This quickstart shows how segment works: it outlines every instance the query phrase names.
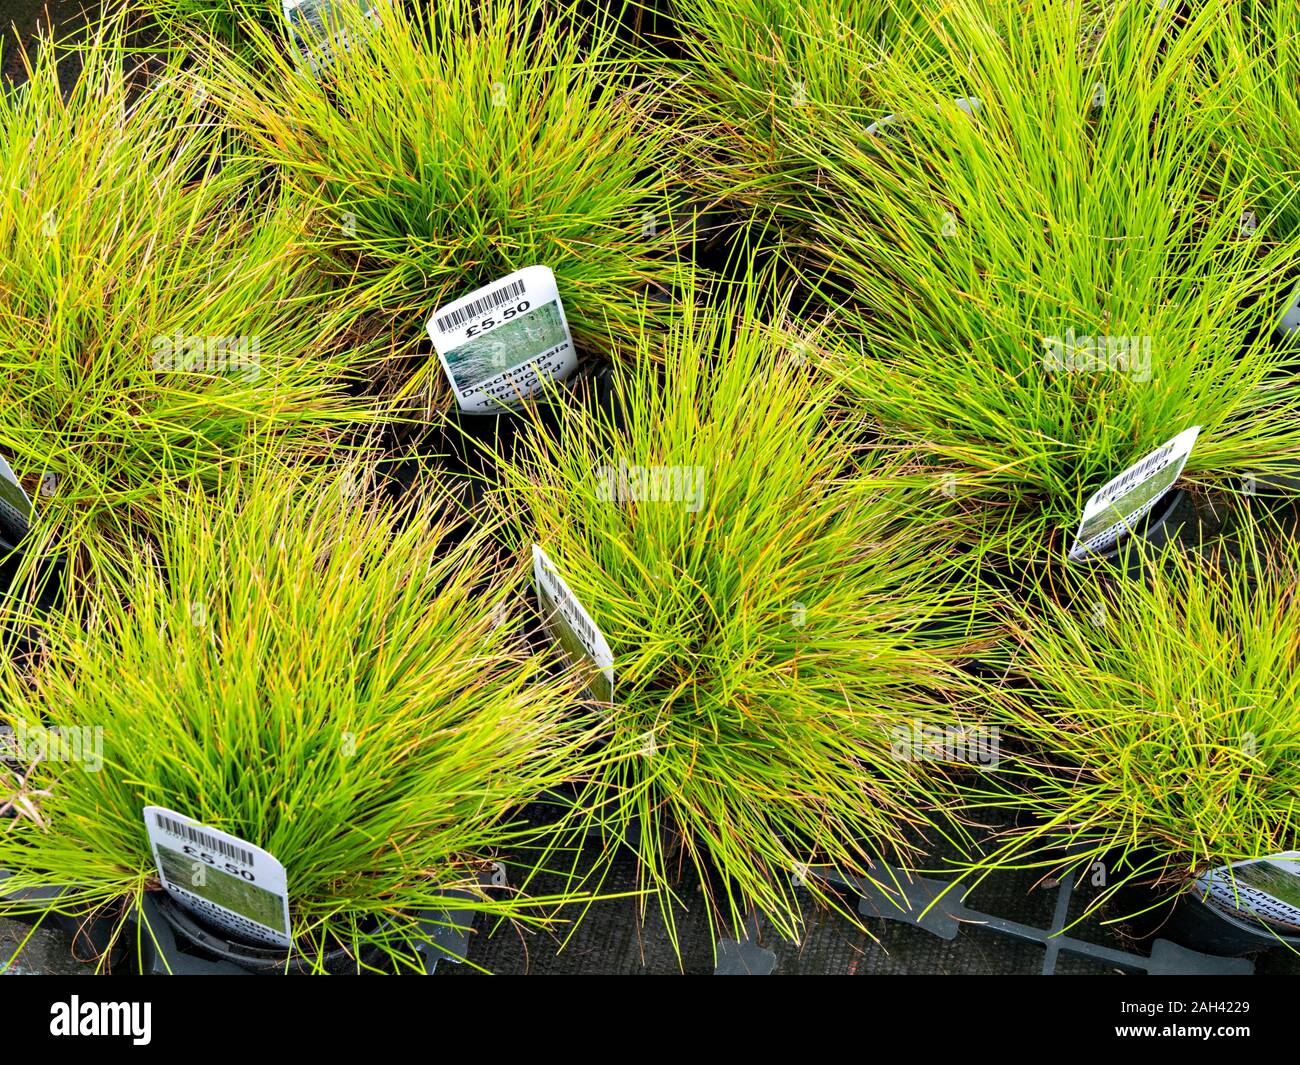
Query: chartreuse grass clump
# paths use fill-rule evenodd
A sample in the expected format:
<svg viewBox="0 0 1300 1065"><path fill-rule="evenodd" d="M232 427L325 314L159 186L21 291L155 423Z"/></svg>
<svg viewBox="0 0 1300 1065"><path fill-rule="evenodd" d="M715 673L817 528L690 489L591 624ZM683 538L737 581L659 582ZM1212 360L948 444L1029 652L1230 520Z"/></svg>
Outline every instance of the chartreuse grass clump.
<svg viewBox="0 0 1300 1065"><path fill-rule="evenodd" d="M685 56L679 96L701 144L692 157L695 182L715 199L752 209L761 222L776 221L793 255L806 250L809 217L836 209L835 192L822 181L820 140L833 128L848 136L888 117L888 104L897 96L891 74L900 68L923 80L938 97L965 98L963 67L952 63L948 6L902 0L674 0ZM1101 19L1106 0L1077 4L1085 33L1092 32ZM1011 9L994 4L982 9L991 27L1005 37Z"/></svg>
<svg viewBox="0 0 1300 1065"><path fill-rule="evenodd" d="M934 825L949 767L921 756L912 741L927 733L966 736L960 664L971 639L946 518L931 507L935 492L912 481L905 459L860 446L857 423L833 416L834 385L816 373L806 353L817 343L791 324L768 325L756 309L762 280L727 295L717 310L687 299L665 339L639 334L646 349L630 367L615 368L613 413L566 398L556 437L533 434L502 470L504 507L518 519L520 552L539 545L608 641L614 659L612 701L603 708L613 756L589 796L591 815L614 841L625 841L639 856L642 887L657 900L671 929L681 893L704 887L714 929L736 929L752 909L766 915L782 935L798 937L801 921L791 870L820 863L872 877L873 856L901 852ZM812 878L809 888L824 905L836 901Z"/></svg>
<svg viewBox="0 0 1300 1065"><path fill-rule="evenodd" d="M1229 167L1242 181L1255 181L1255 197L1242 223L1261 241L1281 240L1293 245L1300 228L1300 84L1295 73L1300 66L1300 9L1293 5L1245 2L1220 11L1221 21L1207 41L1208 64L1225 91L1225 101L1215 133ZM1265 294L1273 298L1271 305L1280 314L1300 293L1293 292L1294 282L1300 281L1300 253L1294 253L1289 281L1279 292Z"/></svg>
<svg viewBox="0 0 1300 1065"><path fill-rule="evenodd" d="M317 450L367 410L346 394L361 355L343 343L299 234L308 222L306 205L257 194L262 169L250 160L222 156L223 129L211 116L193 78L167 65L143 89L131 86L120 40L110 26L85 46L81 73L64 98L54 48L41 48L25 84L0 98L0 450L21 478L39 513L30 554L49 549L74 553L79 570L104 575L124 566L132 537L155 530L164 495L194 481L210 483L232 463L249 432L274 432L287 448Z"/></svg>
<svg viewBox="0 0 1300 1065"><path fill-rule="evenodd" d="M19 764L17 793L0 795L17 816L0 835L0 868L13 872L6 893L37 885L63 885L71 890L55 903L5 902L7 910L119 913L118 945L148 944L149 931L128 923L143 893L159 886L142 818L143 806L159 805L265 848L286 866L294 951L309 968L322 968L327 952L344 948L362 967L411 969L421 937L414 915L447 910L451 891L469 893L455 905L544 924L560 897L525 899L515 891L489 897L478 886L485 864L507 848L526 848L537 841L518 814L522 804L588 770L591 722L574 713L576 692L525 648L509 608L524 567L501 566L485 530L456 539L457 515L432 493L416 493L400 504L379 503L363 469L353 464L301 488L271 463L214 501L198 492L171 495L157 553L139 554L129 564L133 603L102 597L85 626L50 621L47 656L25 677L0 656L1 722L13 728L7 754ZM79 748L45 740L53 735L83 738L80 760L41 759L41 752Z"/></svg>
<svg viewBox="0 0 1300 1065"><path fill-rule="evenodd" d="M674 7L686 55L680 88L681 102L702 139L700 155L695 158L698 180L716 197L758 209L791 222L793 205L816 203L816 158L804 149L829 125L865 125L881 116L873 72L885 54L900 48L899 27L906 22L918 30L907 38L909 63L929 71L935 51L925 47L926 26L942 22L942 13L912 0L676 0ZM930 71L937 80L943 72Z"/></svg>
<svg viewBox="0 0 1300 1065"><path fill-rule="evenodd" d="M1141 0L1117 1L1094 33L1074 6L1039 0L1011 5L957 1L947 6L949 65L963 72L966 97L982 101L970 114L901 62L885 57L875 80L894 89L883 110L903 117L875 133L830 125L806 145L836 206L809 217L814 254L848 331L860 337L840 361L847 394L859 407L957 473L960 494L1014 509L1015 552L1037 553L1064 542L1092 491L1144 454L1193 424L1203 428L1186 474L1202 484L1236 485L1243 473L1275 473L1300 454L1295 383L1271 381L1284 357L1272 345L1261 295L1277 291L1297 253L1294 236L1267 243L1246 238L1240 226L1253 186L1226 175L1215 146L1223 89L1206 76L1203 51L1219 12L1197 11L1172 35L1167 13ZM1012 34L996 30L1013 6L1018 14Z"/></svg>
<svg viewBox="0 0 1300 1065"><path fill-rule="evenodd" d="M399 335L417 342L432 309L522 267L540 264L553 269L577 346L588 354L617 346L646 291L672 285L675 239L666 209L678 134L662 114L660 74L622 55L611 23L598 16L583 20L570 5L534 0L450 0L427 12L380 5L371 18L341 7L328 27L353 43L311 74L266 34L257 35L257 57L251 67L229 55L218 63L212 82L261 157L275 164L290 190L323 210L326 221L311 234L326 271L355 297L359 308L395 318ZM436 361L427 360L418 382L440 374Z"/></svg>
<svg viewBox="0 0 1300 1065"><path fill-rule="evenodd" d="M215 41L231 47L242 47L246 42L249 25L257 25L273 31L285 25L282 0L144 0L136 7L136 15L145 27L160 31L163 42L176 42L192 48L205 40Z"/></svg>
<svg viewBox="0 0 1300 1065"><path fill-rule="evenodd" d="M1152 581L1111 581L1098 574L1067 574L1065 586L1029 597L1009 618L1015 651L1008 684L990 693L1006 750L1018 750L989 775L991 806L1021 813L1022 828L991 853L989 866L1036 865L1084 869L1103 861L1105 890L1095 900L1098 906L1131 882L1176 886L1212 867L1296 849L1300 844L1300 656L1296 606L1300 551L1294 539L1248 524L1241 557L1168 546L1158 557L1160 578Z"/></svg>

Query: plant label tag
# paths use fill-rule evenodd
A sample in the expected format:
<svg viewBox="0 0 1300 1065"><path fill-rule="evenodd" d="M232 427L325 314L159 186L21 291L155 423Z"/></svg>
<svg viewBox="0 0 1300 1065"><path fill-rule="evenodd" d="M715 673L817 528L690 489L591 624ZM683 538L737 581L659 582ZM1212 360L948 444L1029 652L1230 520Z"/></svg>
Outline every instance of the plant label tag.
<svg viewBox="0 0 1300 1065"><path fill-rule="evenodd" d="M366 0L282 0L282 10L295 45L314 73L331 64L337 49L348 50L349 42L347 31L339 27L336 31L330 24L339 17L330 15L338 3L356 3L363 13L374 22L378 16L377 7Z"/></svg>
<svg viewBox="0 0 1300 1065"><path fill-rule="evenodd" d="M612 652L603 634L540 546L534 544L532 548L534 581L541 614L548 633L573 667L591 675L585 692L590 699L610 705L613 700L614 677Z"/></svg>
<svg viewBox="0 0 1300 1065"><path fill-rule="evenodd" d="M204 920L238 937L278 948L291 949L286 870L271 854L240 838L197 823L178 813L155 805L144 808L145 823L159 878L168 894Z"/></svg>
<svg viewBox="0 0 1300 1065"><path fill-rule="evenodd" d="M30 500L6 460L0 455L0 535L11 547L17 545L30 528L32 507Z"/></svg>
<svg viewBox="0 0 1300 1065"><path fill-rule="evenodd" d="M1195 885L1206 901L1237 916L1249 918L1280 926L1290 934L1300 930L1300 851L1292 851L1223 866L1208 871L1197 878Z"/></svg>
<svg viewBox="0 0 1300 1065"><path fill-rule="evenodd" d="M542 390L548 383L566 378L577 366L577 357L552 270L541 265L527 267L438 309L425 325L462 410L483 413L514 405Z"/></svg>
<svg viewBox="0 0 1300 1065"><path fill-rule="evenodd" d="M1291 294L1290 301L1279 319L1277 327L1278 332L1287 335L1293 334L1300 329L1300 283L1297 283Z"/></svg>
<svg viewBox="0 0 1300 1065"><path fill-rule="evenodd" d="M1089 499L1084 509L1080 526L1068 555L1069 561L1079 561L1091 554L1103 551L1133 527L1174 484L1184 468L1200 430L1200 426L1193 426L1133 464L1105 485Z"/></svg>

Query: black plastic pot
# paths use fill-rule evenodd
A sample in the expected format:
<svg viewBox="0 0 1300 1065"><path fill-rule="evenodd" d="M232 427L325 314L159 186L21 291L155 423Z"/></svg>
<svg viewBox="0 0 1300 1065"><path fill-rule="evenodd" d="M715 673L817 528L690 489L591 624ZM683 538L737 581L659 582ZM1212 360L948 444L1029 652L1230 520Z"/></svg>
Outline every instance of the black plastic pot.
<svg viewBox="0 0 1300 1065"><path fill-rule="evenodd" d="M1293 345L1300 341L1300 282L1291 291L1289 298L1290 302L1278 322L1276 329L1279 340L1285 345Z"/></svg>
<svg viewBox="0 0 1300 1065"><path fill-rule="evenodd" d="M1207 525L1206 516L1188 491L1175 489L1162 496L1135 529L1124 535L1107 550L1093 555L1089 559L1111 564L1131 577L1139 577L1145 572L1149 556L1174 540L1181 540L1186 546L1195 547L1201 545Z"/></svg>
<svg viewBox="0 0 1300 1065"><path fill-rule="evenodd" d="M467 413L454 408L428 430L421 430L418 434L400 433L393 443L394 449L419 456L441 458L444 472L453 477L490 478L494 471L494 452L511 458L522 437L534 432L531 416L512 410L487 413ZM613 390L612 367L607 363L580 372L560 387L570 390L591 409L605 412L618 421ZM566 408L542 397L532 409L543 430L554 438ZM418 460L412 459L396 463L389 472L393 490L399 494L409 488L418 470Z"/></svg>
<svg viewBox="0 0 1300 1065"><path fill-rule="evenodd" d="M71 938L73 956L80 960L104 959L103 966L108 973L125 968L127 949L121 937L114 943L114 934L121 920L120 911L103 910L79 916L58 913L46 908L70 893L70 888L54 886L11 892L5 891L5 882L13 875L0 869L0 900L9 903L15 909L6 908L3 916L7 919L32 927L57 929Z"/></svg>
<svg viewBox="0 0 1300 1065"><path fill-rule="evenodd" d="M318 959L236 940L191 914L164 892L151 892L144 897L141 918L147 927L141 930L141 972L147 975L303 975L321 970L330 975L356 975L363 965L373 969L383 969L384 953L375 947L365 951L359 959L342 947ZM475 911L450 909L436 914L416 914L424 940L411 945L422 961L426 974L433 974L442 962L463 963L467 950ZM449 897L471 897L462 892L450 892Z"/></svg>
<svg viewBox="0 0 1300 1065"><path fill-rule="evenodd" d="M319 961L272 947L259 946L235 940L191 914L164 892L154 892L145 897L143 917L157 941L151 957L142 958L142 971L150 975L177 974L277 974L304 975L319 967L329 974L357 973L359 961L343 947L327 953ZM378 959L378 951L365 955L360 961L373 966ZM141 940L146 941L151 938L146 931Z"/></svg>
<svg viewBox="0 0 1300 1065"><path fill-rule="evenodd" d="M681 34L674 17L673 4L667 0L583 0L577 9L581 17L577 22L577 26L586 26L587 20L599 16L616 18L619 39L676 59L685 58L680 44Z"/></svg>
<svg viewBox="0 0 1300 1065"><path fill-rule="evenodd" d="M55 556L38 560L37 584L39 589L35 606L42 613L53 611L60 605L65 591L66 561L61 557ZM0 536L0 596L8 594L23 557L22 548L12 547Z"/></svg>
<svg viewBox="0 0 1300 1065"><path fill-rule="evenodd" d="M1173 941L1197 950L1232 957L1241 957L1277 948L1289 948L1300 952L1300 933L1286 934L1260 922L1237 916L1212 903L1204 901L1193 888L1189 888L1178 899L1168 922L1161 933Z"/></svg>
<svg viewBox="0 0 1300 1065"><path fill-rule="evenodd" d="M442 483L453 490L464 513L447 534L448 547L460 542L478 529L476 514L487 489L497 481L495 453L510 459L525 435L535 431L530 416L514 411L482 414L465 413L454 408L432 425L415 433L399 427L388 445L394 453L405 456L385 465L385 490L393 500L403 498L423 481L422 470L430 460L436 459ZM618 428L622 424L613 389L612 366L604 364L582 372L563 387L571 389L589 409L605 412ZM533 407L543 432L554 438L558 434L564 406L543 401Z"/></svg>
<svg viewBox="0 0 1300 1065"><path fill-rule="evenodd" d="M1300 498L1300 463L1296 463L1293 467L1283 472L1255 477L1250 486L1250 494L1280 506L1294 505Z"/></svg>
<svg viewBox="0 0 1300 1065"><path fill-rule="evenodd" d="M1278 541L1300 539L1300 475L1279 474L1267 477L1259 477L1232 502L1225 519L1224 539L1241 562L1252 570L1258 552L1266 559L1269 545Z"/></svg>

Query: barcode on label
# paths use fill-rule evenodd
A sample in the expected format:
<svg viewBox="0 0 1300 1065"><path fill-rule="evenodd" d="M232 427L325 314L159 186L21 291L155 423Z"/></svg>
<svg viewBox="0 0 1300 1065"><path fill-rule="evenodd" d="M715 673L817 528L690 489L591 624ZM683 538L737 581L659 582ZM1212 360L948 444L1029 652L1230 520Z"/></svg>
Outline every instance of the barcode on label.
<svg viewBox="0 0 1300 1065"><path fill-rule="evenodd" d="M253 855L250 851L207 834L199 830L161 814L155 814L155 819L158 826L170 834L186 840L252 868L255 864Z"/></svg>
<svg viewBox="0 0 1300 1065"><path fill-rule="evenodd" d="M437 318L436 323L440 332L447 333L463 325L475 317L509 303L523 295L526 286L523 280L517 280L507 285L503 286L465 305Z"/></svg>

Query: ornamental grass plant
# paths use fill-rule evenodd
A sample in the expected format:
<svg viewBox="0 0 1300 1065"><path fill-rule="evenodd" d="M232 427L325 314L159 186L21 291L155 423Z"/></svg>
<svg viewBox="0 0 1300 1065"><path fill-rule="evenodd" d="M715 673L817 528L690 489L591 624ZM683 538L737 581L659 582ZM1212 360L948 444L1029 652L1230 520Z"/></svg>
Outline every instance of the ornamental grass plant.
<svg viewBox="0 0 1300 1065"><path fill-rule="evenodd" d="M717 0L676 0L675 9L684 51L679 105L700 145L692 157L692 180L711 200L750 212L769 238L780 235L780 247L797 262L807 249L809 216L836 210L835 192L822 182L823 154L819 143L831 129L848 136L886 117L887 103L895 97L891 73L903 68L939 95L964 96L963 64L954 63L949 47L952 3L922 4L912 0ZM981 12L1003 37L1016 30L1018 11L992 4ZM1107 2L1090 0L1078 5L1082 26L1090 33L1099 24Z"/></svg>
<svg viewBox="0 0 1300 1065"><path fill-rule="evenodd" d="M1015 33L1001 35L1008 5L958 0L947 7L949 64L963 73L964 97L982 101L972 115L904 63L886 56L874 75L893 95L881 107L900 121L873 132L838 125L813 133L804 147L815 161L824 207L807 218L824 293L837 323L858 338L837 359L849 401L956 473L963 497L1000 506L1007 553L1020 560L1060 555L1089 495L1122 469L1192 424L1203 428L1185 475L1201 484L1233 487L1243 474L1273 474L1295 460L1299 443L1295 380L1276 375L1285 357L1272 345L1263 295L1280 289L1300 247L1291 233L1266 242L1242 231L1254 186L1227 175L1214 140L1225 98L1202 61L1206 42L1219 27L1215 11L1197 11L1170 34L1167 15L1138 0L1112 4L1098 33L1074 7L1036 0L1024 7Z"/></svg>
<svg viewBox="0 0 1300 1065"><path fill-rule="evenodd" d="M940 832L962 835L939 814L953 767L929 758L911 741L926 729L961 736L970 725L961 663L980 634L949 546L952 518L927 482L914 479L908 457L863 439L860 420L835 413L833 383L815 371L811 354L820 341L778 310L770 321L761 304L764 281L753 278L710 308L692 290L665 337L639 332L640 357L614 369L612 412L557 394L564 414L554 435L533 433L502 468L499 504L514 520L519 552L539 544L608 641L614 660L612 703L597 707L610 731L611 760L584 799L590 820L612 840L610 856L626 843L638 857L640 885L661 909L671 931L682 895L703 886L715 934L737 931L751 910L763 914L783 937L798 938L803 920L790 873L803 865L828 864L847 874L873 877L873 859L887 853L915 856L918 836ZM829 888L812 878L807 886L819 903L842 908Z"/></svg>
<svg viewBox="0 0 1300 1065"><path fill-rule="evenodd" d="M675 12L686 54L680 88L682 111L691 115L701 140L696 177L714 197L748 206L788 223L792 207L814 195L816 158L805 152L806 141L827 125L869 123L879 103L871 72L885 55L899 45L899 26L905 22L917 28L906 61L926 69L923 25L936 15L911 0L810 0L805 4L794 0L676 0Z"/></svg>
<svg viewBox="0 0 1300 1065"><path fill-rule="evenodd" d="M40 48L23 85L0 98L0 446L36 506L36 524L25 545L28 555L68 554L77 577L99 579L124 568L136 538L154 533L165 494L215 480L235 463L247 435L268 434L302 453L318 451L370 415L369 404L349 397L365 351L344 340L344 322L331 311L300 236L309 223L309 206L263 190L261 166L223 153L223 129L191 77L169 64L142 86L111 23L84 46L81 72L64 98L55 48Z"/></svg>
<svg viewBox="0 0 1300 1065"><path fill-rule="evenodd" d="M69 892L51 902L4 901L0 913L118 914L117 943L134 952L154 933L130 920L158 881L142 815L145 805L161 806L265 848L286 866L295 953L309 969L321 969L330 950L345 949L361 969L423 969L413 950L425 937L415 915L457 907L545 925L559 897L525 899L515 889L489 896L478 883L487 862L540 844L519 811L530 799L588 772L598 726L574 710L576 692L566 678L553 678L520 639L515 606L522 568L502 563L486 528L461 538L459 513L433 486L396 503L382 502L360 460L307 477L262 457L249 476L224 484L218 505L200 491L169 494L158 548L130 558L131 606L110 595L96 600L84 626L53 618L46 629L47 653L24 671L0 655L0 721L12 728L6 753L22 782L10 800L15 817L0 834L0 868L13 873L5 892L57 884ZM83 737L80 760L40 757L54 734Z"/></svg>
<svg viewBox="0 0 1300 1065"><path fill-rule="evenodd" d="M1130 884L1149 884L1173 894L1192 877L1218 866L1300 848L1300 717L1297 707L1300 664L1294 599L1300 574L1300 545L1263 519L1257 523L1244 516L1238 549L1197 552L1172 543L1155 555L1159 580L1114 580L1102 570L1069 570L1055 589L1039 588L1008 612L1014 651L1005 683L989 691L990 715L1002 728L1004 754L997 772L984 777L987 806L1019 814L1020 828L992 848L985 868L1036 866L1084 871L1102 861L1104 888L1092 897L1090 906L1101 907Z"/></svg>
<svg viewBox="0 0 1300 1065"><path fill-rule="evenodd" d="M1294 253L1295 234L1300 231L1300 88L1295 73L1300 60L1300 11L1293 6L1248 2L1227 8L1206 43L1207 65L1222 87L1225 101L1213 134L1222 147L1228 171L1244 183L1253 182L1254 196L1243 224L1259 233L1261 241L1282 243L1293 248L1290 272L1280 290L1266 294L1265 308L1277 316L1298 297L1294 284L1300 281L1300 253Z"/></svg>
<svg viewBox="0 0 1300 1065"><path fill-rule="evenodd" d="M389 323L399 351L415 361L394 360L394 378L409 394L444 395L438 363L428 353L422 325L436 307L527 265L551 267L578 347L588 356L618 349L647 291L666 291L674 285L676 235L668 213L679 134L661 106L662 74L621 53L611 22L596 14L585 20L568 4L536 0L453 0L426 11L380 6L372 20L341 7L327 29L354 42L347 49L334 46L314 74L267 33L254 33L255 58L248 62L227 53L215 62L211 84L261 159L273 164L292 195L320 210L325 220L310 234L321 266L356 308Z"/></svg>

